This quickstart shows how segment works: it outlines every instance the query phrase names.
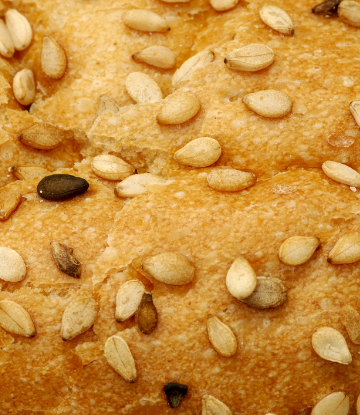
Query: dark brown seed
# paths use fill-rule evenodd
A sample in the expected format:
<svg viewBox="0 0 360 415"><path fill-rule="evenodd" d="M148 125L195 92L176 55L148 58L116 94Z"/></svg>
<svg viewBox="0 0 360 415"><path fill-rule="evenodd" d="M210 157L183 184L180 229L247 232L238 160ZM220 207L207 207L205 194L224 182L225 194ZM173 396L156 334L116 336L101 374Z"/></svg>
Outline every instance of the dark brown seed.
<svg viewBox="0 0 360 415"><path fill-rule="evenodd" d="M164 390L171 408L177 408L181 402L184 397L186 396L188 389L187 385L172 382L169 382L164 386Z"/></svg>
<svg viewBox="0 0 360 415"><path fill-rule="evenodd" d="M136 322L141 332L145 334L151 334L156 327L158 319L157 315L157 311L155 306L153 302L152 295L149 293L144 293L138 309L136 312L135 317Z"/></svg>
<svg viewBox="0 0 360 415"><path fill-rule="evenodd" d="M59 201L74 197L83 193L87 191L89 184L85 179L66 174L55 174L48 176L44 177L39 183L37 187L37 191L39 195L43 198L48 200Z"/></svg>
<svg viewBox="0 0 360 415"><path fill-rule="evenodd" d="M339 3L340 5L341 0L326 0L312 9L312 13L317 14L333 15L337 15L337 10Z"/></svg>
<svg viewBox="0 0 360 415"><path fill-rule="evenodd" d="M73 253L73 249L68 247L67 246L56 241L51 241L50 243L52 255L59 270L75 278L79 278L81 273L81 265Z"/></svg>

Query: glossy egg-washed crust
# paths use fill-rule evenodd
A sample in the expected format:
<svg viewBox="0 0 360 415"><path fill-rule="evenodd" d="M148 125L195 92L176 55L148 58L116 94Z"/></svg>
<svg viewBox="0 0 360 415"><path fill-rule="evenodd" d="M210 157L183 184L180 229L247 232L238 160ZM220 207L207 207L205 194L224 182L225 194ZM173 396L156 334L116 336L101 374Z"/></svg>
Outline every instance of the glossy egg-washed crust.
<svg viewBox="0 0 360 415"><path fill-rule="evenodd" d="M0 59L0 185L20 191L24 200L7 221L0 223L0 246L10 246L22 256L28 269L24 281L13 283L1 281L0 300L9 299L23 306L31 316L38 334L30 339L0 331L0 414L38 415L109 414L137 415L200 414L202 397L208 393L226 404L235 415L265 414L292 415L312 406L329 393L343 390L350 398L350 414L356 414L355 403L359 393L360 361L359 346L352 343L339 317L339 309L347 303L360 311L360 290L359 263L348 265L329 265L327 255L340 237L360 229L360 190L333 181L322 173L321 164L327 160L338 161L360 170L360 130L349 111L349 102L360 99L359 29L332 18L312 14L313 1L271 1L289 14L295 26L295 36L284 36L264 25L258 15L262 0L241 1L234 9L219 14L213 10L207 0L193 0L189 3L164 3L159 0L38 1L18 1L15 7L27 17L35 33L30 47L8 59ZM215 191L207 185L206 175L213 168L193 169L176 164L172 155L189 141L205 135L218 139L223 153L216 165L252 171L259 179L251 189L233 193ZM155 122L160 103L135 105L125 89L125 77L136 70L152 76L166 96L179 88L197 94L202 106L198 116L180 126L164 126ZM288 299L277 309L257 310L237 301L226 289L225 278L230 265L239 254L246 256L258 276L279 278L287 289ZM168 184L125 202L113 194L114 183L97 177L89 168L93 156L110 152L121 157L140 171L166 176ZM62 203L40 199L35 190L40 179L18 180L9 172L9 166L38 164L52 171L84 177L91 184L87 193ZM115 297L120 285L133 278L139 278L153 297L158 314L158 325L149 336L140 332L133 317L119 324L115 319ZM140 256L154 255L168 251L182 253L195 265L195 279L186 286L172 286L148 280L133 269L130 263ZM133 61L131 55L151 45L164 45L177 53L176 67L196 53L209 48L215 53L214 61L194 72L188 81L171 86L173 70L163 70ZM101 306L93 328L69 342L61 339L61 319L68 302L82 296L93 296ZM253 74L228 69L223 61L227 53L251 43L264 43L273 49L276 61L269 67ZM291 113L282 119L269 119L258 116L241 102L246 94L269 88L284 92L294 101ZM344 335L353 358L352 364L344 365L323 360L312 350L311 335L321 326L333 327ZM16 135L39 120L69 130L68 137L53 151L34 150L21 144ZM106 340L117 332L126 340L133 355L138 375L135 383L128 383L111 368L103 354ZM321 244L308 263L294 267L281 263L277 254L284 239L297 235L319 237ZM40 55L43 35L52 35L65 49L69 64L63 79L53 81L41 72ZM145 8L164 16L172 27L170 32L150 34L129 29L122 23L121 14L133 8ZM211 345L206 332L207 314L213 314L230 327L239 341L235 356L222 358ZM29 112L15 101L11 88L13 75L21 68L32 68L37 82L36 99ZM57 240L72 248L83 269L79 280L58 271L51 256L50 240ZM188 385L188 393L176 410L169 407L163 388L168 381ZM105 93L124 108L117 115L105 113L95 120L97 98ZM14 3L0 1L0 15ZM342 142L344 134L349 147L329 145Z"/></svg>

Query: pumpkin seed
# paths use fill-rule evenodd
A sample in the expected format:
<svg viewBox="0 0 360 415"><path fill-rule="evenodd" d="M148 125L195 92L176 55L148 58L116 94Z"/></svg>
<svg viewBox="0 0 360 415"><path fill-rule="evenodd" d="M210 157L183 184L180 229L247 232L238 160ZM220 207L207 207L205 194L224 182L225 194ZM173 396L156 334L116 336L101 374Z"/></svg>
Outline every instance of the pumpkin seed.
<svg viewBox="0 0 360 415"><path fill-rule="evenodd" d="M20 203L21 201L21 194L14 190L10 190L10 189L5 188L0 190L0 221L4 221L7 220L16 209Z"/></svg>
<svg viewBox="0 0 360 415"><path fill-rule="evenodd" d="M270 27L275 30L283 34L290 35L294 35L294 29L293 24L290 18L286 12L280 8L276 6L263 6L260 11L260 17L263 22Z"/></svg>
<svg viewBox="0 0 360 415"><path fill-rule="evenodd" d="M25 16L20 13L14 9L8 9L6 13L5 12L6 25L10 33L15 49L20 51L26 49L31 42L32 38L32 30L30 24Z"/></svg>
<svg viewBox="0 0 360 415"><path fill-rule="evenodd" d="M351 340L354 344L360 344L360 314L350 305L344 305L340 310L340 318L342 323L345 327L348 333Z"/></svg>
<svg viewBox="0 0 360 415"><path fill-rule="evenodd" d="M142 300L145 289L144 285L138 280L130 280L123 284L118 291L116 298L116 306L115 317L117 322L122 322L134 315L140 304Z"/></svg>
<svg viewBox="0 0 360 415"><path fill-rule="evenodd" d="M164 390L168 400L168 402L171 408L177 408L185 397L187 393L188 389L187 385L172 382L168 382L164 387Z"/></svg>
<svg viewBox="0 0 360 415"><path fill-rule="evenodd" d="M221 322L219 318L210 314L207 320L207 328L209 340L212 345L217 352L221 355L225 357L229 357L233 356L236 352L237 348L237 340L233 332L228 326Z"/></svg>
<svg viewBox="0 0 360 415"><path fill-rule="evenodd" d="M29 69L23 69L15 74L13 81L13 92L16 99L20 104L25 106L30 104L34 101L35 97L35 82L33 72Z"/></svg>
<svg viewBox="0 0 360 415"><path fill-rule="evenodd" d="M157 121L162 124L166 125L170 125L181 124L189 120L195 116L199 111L202 105L196 95L187 92L177 91L166 98L162 107L160 111L157 116Z"/></svg>
<svg viewBox="0 0 360 415"><path fill-rule="evenodd" d="M38 123L22 131L18 136L19 139L22 143L35 149L46 150L51 150L57 147L68 134L63 130L50 124L44 123Z"/></svg>
<svg viewBox="0 0 360 415"><path fill-rule="evenodd" d="M139 306L136 312L135 317L136 322L140 331L145 334L150 334L153 332L157 325L158 320L156 307L154 305L151 293L144 292Z"/></svg>
<svg viewBox="0 0 360 415"><path fill-rule="evenodd" d="M332 179L338 182L352 186L360 187L360 174L356 171L348 166L344 164L332 161L327 161L322 164L322 169L325 174Z"/></svg>
<svg viewBox="0 0 360 415"><path fill-rule="evenodd" d="M349 25L357 27L360 27L360 5L357 1L347 0L342 0L338 7L338 13L340 20L341 20Z"/></svg>
<svg viewBox="0 0 360 415"><path fill-rule="evenodd" d="M210 395L207 395L203 397L202 402L202 415L232 415L232 412L225 404L214 397Z"/></svg>
<svg viewBox="0 0 360 415"><path fill-rule="evenodd" d="M222 152L221 147L218 141L212 138L208 137L201 137L190 142L183 147L174 154L174 159L179 163L184 165L188 165L194 167L206 167L216 162L219 158Z"/></svg>
<svg viewBox="0 0 360 415"><path fill-rule="evenodd" d="M15 302L8 300L2 300L0 303L0 326L9 332L27 337L31 337L35 336L36 332L34 325L28 312L21 306Z"/></svg>
<svg viewBox="0 0 360 415"><path fill-rule="evenodd" d="M278 307L284 303L287 297L287 291L285 287L281 281L277 278L265 277L258 277L256 287L252 294L249 297L239 300L252 307L261 309Z"/></svg>
<svg viewBox="0 0 360 415"><path fill-rule="evenodd" d="M251 109L258 114L265 117L274 118L282 117L288 114L291 110L292 106L292 102L290 98L285 94L279 91L269 89L246 95L243 99L243 102Z"/></svg>
<svg viewBox="0 0 360 415"><path fill-rule="evenodd" d="M132 10L128 11L123 14L123 20L124 24L130 28L135 29L140 31L155 32L166 32L171 29L164 18L153 12L146 10Z"/></svg>
<svg viewBox="0 0 360 415"><path fill-rule="evenodd" d="M233 169L213 169L207 176L207 182L209 186L216 190L221 191L240 191L245 189L255 184L257 179L256 175L253 173L245 172Z"/></svg>
<svg viewBox="0 0 360 415"><path fill-rule="evenodd" d="M226 280L226 285L229 292L236 298L240 300L249 297L254 291L257 285L257 278L255 273L253 269L245 257L240 256L235 259L227 273Z"/></svg>
<svg viewBox="0 0 360 415"><path fill-rule="evenodd" d="M338 6L340 4L341 0L325 0L325 1L319 4L312 9L312 13L317 14L332 15L336 15Z"/></svg>
<svg viewBox="0 0 360 415"><path fill-rule="evenodd" d="M50 244L52 256L53 256L55 263L59 270L75 278L79 278L81 273L81 265L73 253L73 249L68 247L67 246L56 241L51 241Z"/></svg>
<svg viewBox="0 0 360 415"><path fill-rule="evenodd" d="M345 235L338 240L333 248L330 252L327 261L332 264L348 264L356 262L360 259L360 232L354 232Z"/></svg>
<svg viewBox="0 0 360 415"><path fill-rule="evenodd" d="M168 48L167 47L154 45L132 55L133 59L138 62L142 62L159 68L166 69L172 69L175 65L175 61L176 57L175 53Z"/></svg>
<svg viewBox="0 0 360 415"><path fill-rule="evenodd" d="M349 411L350 407L349 398L342 392L335 392L325 397L318 402L314 407L310 415L347 415Z"/></svg>
<svg viewBox="0 0 360 415"><path fill-rule="evenodd" d="M147 75L141 72L133 72L128 75L126 79L125 84L127 91L131 97L134 101L141 104L150 103L154 103L162 100L163 96L160 88L156 82L151 78Z"/></svg>
<svg viewBox="0 0 360 415"><path fill-rule="evenodd" d="M193 73L198 69L206 66L214 60L215 54L211 51L207 50L198 53L190 58L184 62L181 66L174 74L172 80L172 85L175 86L180 82L188 80Z"/></svg>
<svg viewBox="0 0 360 415"><path fill-rule="evenodd" d="M352 357L349 350L345 339L339 331L330 327L321 327L314 332L312 336L312 345L315 352L322 358L329 361L344 364L348 364L352 362Z"/></svg>
<svg viewBox="0 0 360 415"><path fill-rule="evenodd" d="M249 71L253 72L258 71L267 67L273 63L274 59L274 53L272 49L265 45L261 44L252 44L236 50L232 52L225 58L224 63L231 69Z"/></svg>
<svg viewBox="0 0 360 415"><path fill-rule="evenodd" d="M37 191L39 195L43 198L48 200L59 201L65 200L74 197L83 193L87 191L89 184L85 179L78 177L66 174L55 174L48 176L44 177L39 183L37 187Z"/></svg>
<svg viewBox="0 0 360 415"><path fill-rule="evenodd" d="M0 246L0 279L11 282L16 282L20 281L24 279L26 274L26 267L25 263L23 259L17 252L12 249L8 247Z"/></svg>
<svg viewBox="0 0 360 415"><path fill-rule="evenodd" d="M115 186L114 192L116 196L125 198L138 196L148 192L152 187L167 185L166 180L160 177L153 175L149 173L144 173L142 174L135 174L130 176L125 179L120 183Z"/></svg>
<svg viewBox="0 0 360 415"><path fill-rule="evenodd" d="M67 58L64 49L60 46L56 40L49 36L44 36L43 38L41 58L41 66L44 73L48 76L54 79L60 79L64 74L66 69L67 63Z"/></svg>
<svg viewBox="0 0 360 415"><path fill-rule="evenodd" d="M289 238L284 241L280 247L279 252L279 257L281 261L285 264L294 266L303 264L309 260L315 251L318 247L320 243L319 239L315 237L294 236Z"/></svg>
<svg viewBox="0 0 360 415"><path fill-rule="evenodd" d="M5 57L9 58L13 56L15 50L12 38L5 24L1 18L0 21L0 54Z"/></svg>
<svg viewBox="0 0 360 415"><path fill-rule="evenodd" d="M119 374L123 377L126 382L134 383L137 375L134 359L128 345L124 339L119 336L115 335L107 339L105 344L105 348L104 353L107 360L110 365Z"/></svg>
<svg viewBox="0 0 360 415"><path fill-rule="evenodd" d="M135 173L135 168L118 157L111 155L101 155L95 157L92 162L92 169L96 175L105 179L112 180L123 180L128 177Z"/></svg>

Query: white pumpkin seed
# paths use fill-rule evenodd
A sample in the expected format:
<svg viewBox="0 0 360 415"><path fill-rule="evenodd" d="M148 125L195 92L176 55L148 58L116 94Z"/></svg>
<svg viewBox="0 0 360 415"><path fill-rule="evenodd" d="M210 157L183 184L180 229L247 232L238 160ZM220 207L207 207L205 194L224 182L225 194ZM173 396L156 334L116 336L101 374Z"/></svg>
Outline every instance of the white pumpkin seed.
<svg viewBox="0 0 360 415"><path fill-rule="evenodd" d="M8 300L2 300L0 303L0 326L10 333L18 334L27 337L31 337L35 336L36 332L34 325L28 312L21 306L15 302Z"/></svg>
<svg viewBox="0 0 360 415"><path fill-rule="evenodd" d="M22 143L35 149L44 150L51 150L55 148L68 136L66 131L47 123L38 123L22 131L18 136L19 139Z"/></svg>
<svg viewBox="0 0 360 415"><path fill-rule="evenodd" d="M0 221L4 221L8 219L12 213L16 210L21 201L21 195L19 192L5 188L4 188L0 190Z"/></svg>
<svg viewBox="0 0 360 415"><path fill-rule="evenodd" d="M292 102L290 98L285 94L279 91L269 89L246 95L243 99L243 102L251 109L258 114L265 117L274 118L282 117L288 114L291 110L292 106Z"/></svg>
<svg viewBox="0 0 360 415"><path fill-rule="evenodd" d="M294 27L292 22L290 18L286 12L280 8L276 6L263 6L260 11L260 17L263 22L270 27L275 30L283 34L290 35L294 35Z"/></svg>
<svg viewBox="0 0 360 415"><path fill-rule="evenodd" d="M212 138L208 137L202 137L191 141L179 150L174 154L174 159L179 163L184 165L188 165L194 167L206 167L216 162L219 158L221 154L221 147L218 141Z"/></svg>
<svg viewBox="0 0 360 415"><path fill-rule="evenodd" d="M94 158L92 162L92 169L95 174L105 179L112 180L123 180L133 174L135 174L135 168L129 164L124 161L120 158L113 155L99 155Z"/></svg>
<svg viewBox="0 0 360 415"><path fill-rule="evenodd" d="M209 186L216 190L221 191L240 191L251 186L255 184L257 179L256 175L253 173L245 172L233 169L213 169L207 176L207 182Z"/></svg>
<svg viewBox="0 0 360 415"><path fill-rule="evenodd" d="M67 63L67 58L64 49L60 46L56 40L49 36L44 36L43 38L41 58L41 66L44 73L48 76L54 79L60 79L64 74L66 69Z"/></svg>
<svg viewBox="0 0 360 415"><path fill-rule="evenodd" d="M97 109L96 116L97 117L103 113L106 112L111 112L115 114L118 113L120 108L118 104L110 97L104 94L97 99L96 106Z"/></svg>
<svg viewBox="0 0 360 415"><path fill-rule="evenodd" d="M232 415L232 411L222 402L214 397L210 395L205 395L202 399L202 414L200 415Z"/></svg>
<svg viewBox="0 0 360 415"><path fill-rule="evenodd" d="M319 239L315 237L294 236L289 238L284 241L280 247L279 252L279 258L284 264L294 266L303 264L309 260L315 251L318 247L320 243Z"/></svg>
<svg viewBox="0 0 360 415"><path fill-rule="evenodd" d="M172 85L175 86L180 82L188 80L194 71L202 67L206 66L214 60L215 54L211 51L207 50L198 53L190 58L184 62L181 66L174 74L172 80Z"/></svg>
<svg viewBox="0 0 360 415"><path fill-rule="evenodd" d="M356 171L348 166L344 164L332 161L327 161L322 164L322 169L325 174L332 179L338 182L352 186L356 187L360 187L360 174Z"/></svg>
<svg viewBox="0 0 360 415"><path fill-rule="evenodd" d="M357 1L347 0L343 0L339 5L337 10L340 20L341 20L349 25L357 27L360 27L360 5Z"/></svg>
<svg viewBox="0 0 360 415"><path fill-rule="evenodd" d="M105 344L105 348L104 353L106 358L108 362L113 368L117 373L123 377L125 381L134 383L137 375L134 359L126 341L120 336L115 335L107 339Z"/></svg>
<svg viewBox="0 0 360 415"><path fill-rule="evenodd" d="M312 336L312 345L315 352L322 358L329 361L344 364L348 364L352 362L352 357L349 350L345 339L340 332L333 328L329 327L321 327L314 332Z"/></svg>
<svg viewBox="0 0 360 415"><path fill-rule="evenodd" d="M251 266L244 256L240 256L235 259L227 273L226 280L226 285L229 292L236 298L240 300L248 297L252 294L256 287L257 283L257 279L256 274Z"/></svg>
<svg viewBox="0 0 360 415"><path fill-rule="evenodd" d="M193 280L196 271L186 257L178 253L170 252L166 252L145 259L140 266L140 270L145 276L153 278L163 283L174 285L185 285L189 283Z"/></svg>
<svg viewBox="0 0 360 415"><path fill-rule="evenodd" d="M45 168L39 166L33 165L29 165L27 166L13 166L11 167L11 171L17 179L22 180L27 180L35 178L40 177L46 176L50 174L50 171Z"/></svg>
<svg viewBox="0 0 360 415"><path fill-rule="evenodd" d="M228 326L221 322L219 318L210 314L207 320L207 327L209 340L212 345L217 352L224 357L228 357L232 356L236 353L237 347L237 340L233 332Z"/></svg>
<svg viewBox="0 0 360 415"><path fill-rule="evenodd" d="M162 107L160 111L157 116L157 121L162 124L167 125L181 124L189 120L195 116L199 111L201 107L201 104L197 96L191 93L178 91L170 95L166 98Z"/></svg>
<svg viewBox="0 0 360 415"><path fill-rule="evenodd" d="M210 0L210 3L213 8L217 11L226 11L231 9L237 5L239 1L240 0Z"/></svg>
<svg viewBox="0 0 360 415"><path fill-rule="evenodd" d="M0 54L5 57L9 58L13 56L15 50L14 46L13 41L7 27L2 19L0 19Z"/></svg>
<svg viewBox="0 0 360 415"><path fill-rule="evenodd" d="M16 282L20 281L24 279L26 274L26 266L24 261L20 255L17 252L10 248L1 246L0 249L0 279L11 282Z"/></svg>
<svg viewBox="0 0 360 415"><path fill-rule="evenodd" d="M15 49L20 51L27 48L31 42L32 38L32 30L30 24L25 16L20 13L14 9L9 9L5 14L5 18L7 27L10 33Z"/></svg>
<svg viewBox="0 0 360 415"><path fill-rule="evenodd" d="M287 289L280 280L276 278L267 277L258 277L256 287L252 294L248 297L239 301L241 301L249 306L261 309L278 307L284 303L287 297Z"/></svg>
<svg viewBox="0 0 360 415"><path fill-rule="evenodd" d="M274 54L273 50L269 47L265 45L261 44L252 44L236 50L227 55L224 61L225 64L231 69L241 70L246 71L258 71L267 67L273 63L274 59Z"/></svg>
<svg viewBox="0 0 360 415"><path fill-rule="evenodd" d="M349 106L351 114L352 114L355 120L359 127L360 125L360 101L352 101Z"/></svg>
<svg viewBox="0 0 360 415"><path fill-rule="evenodd" d="M139 72L133 72L127 76L125 84L127 91L131 97L134 101L141 104L150 103L154 103L162 100L163 96L160 88L156 82L146 74Z"/></svg>
<svg viewBox="0 0 360 415"><path fill-rule="evenodd" d="M13 81L13 92L16 99L21 105L27 105L31 104L34 100L35 96L35 82L34 78L33 73L30 69L23 69L15 74Z"/></svg>
<svg viewBox="0 0 360 415"><path fill-rule="evenodd" d="M314 407L310 415L347 415L349 411L350 407L349 398L342 392L335 392L325 397L318 402Z"/></svg>
<svg viewBox="0 0 360 415"><path fill-rule="evenodd" d="M158 176L153 175L149 173L145 173L141 174L135 174L128 177L121 182L116 185L114 191L116 196L126 198L131 197L135 197L157 188L158 186L162 186L167 184L166 180Z"/></svg>
<svg viewBox="0 0 360 415"><path fill-rule="evenodd" d="M167 47L154 45L132 55L133 59L138 62L142 62L159 68L166 69L170 69L175 66L175 62L176 56L174 52Z"/></svg>
<svg viewBox="0 0 360 415"><path fill-rule="evenodd" d="M62 319L61 337L65 341L74 339L77 336L85 332L93 325L98 312L98 306L95 300L91 297L82 297L71 301L64 311Z"/></svg>
<svg viewBox="0 0 360 415"><path fill-rule="evenodd" d="M340 310L340 318L342 323L345 327L351 340L355 344L360 344L360 314L350 305L344 305Z"/></svg>
<svg viewBox="0 0 360 415"><path fill-rule="evenodd" d="M330 252L327 261L332 264L348 264L356 262L360 260L360 232L354 232L345 235L338 240L333 248Z"/></svg>
<svg viewBox="0 0 360 415"><path fill-rule="evenodd" d="M123 20L124 24L130 28L135 29L140 31L155 32L166 32L170 30L170 28L165 19L161 17L157 14L151 11L138 9L139 10L132 10L128 11L123 14Z"/></svg>
<svg viewBox="0 0 360 415"><path fill-rule="evenodd" d="M138 308L145 292L145 288L141 281L137 280L130 280L123 284L119 289L116 298L116 306L115 317L117 322L122 322L134 315Z"/></svg>

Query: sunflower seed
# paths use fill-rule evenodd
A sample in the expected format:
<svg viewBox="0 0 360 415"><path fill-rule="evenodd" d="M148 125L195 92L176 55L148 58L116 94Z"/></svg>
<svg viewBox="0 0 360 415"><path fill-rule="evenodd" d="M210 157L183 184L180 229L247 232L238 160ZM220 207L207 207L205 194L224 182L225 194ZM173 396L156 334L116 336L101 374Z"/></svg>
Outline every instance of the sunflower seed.
<svg viewBox="0 0 360 415"><path fill-rule="evenodd" d="M179 163L184 165L188 165L194 167L205 167L209 166L214 163L218 160L221 154L221 147L218 141L212 138L208 137L201 137L190 142L183 147L174 154L174 159Z"/></svg>
<svg viewBox="0 0 360 415"><path fill-rule="evenodd" d="M140 331L145 334L150 334L153 332L157 325L158 320L156 307L154 305L151 293L145 292L142 297L140 304L136 312L135 317L136 322Z"/></svg>
<svg viewBox="0 0 360 415"><path fill-rule="evenodd" d="M352 362L352 357L349 350L345 339L339 331L330 327L321 327L314 332L312 336L312 345L315 352L322 358L329 361L344 364L348 364Z"/></svg>
<svg viewBox="0 0 360 415"><path fill-rule="evenodd" d="M13 56L15 50L14 46L13 41L5 23L0 18L0 54L5 57L9 58Z"/></svg>
<svg viewBox="0 0 360 415"><path fill-rule="evenodd" d="M281 261L285 264L294 266L303 264L309 260L315 251L318 247L320 243L319 239L315 237L294 236L289 238L284 241L280 247L279 252L279 257Z"/></svg>
<svg viewBox="0 0 360 415"><path fill-rule="evenodd" d="M157 14L151 11L138 9L139 10L132 10L128 11L123 14L123 20L124 24L130 28L135 29L140 31L155 32L166 32L171 29L164 18L161 17Z"/></svg>
<svg viewBox="0 0 360 415"><path fill-rule="evenodd" d="M44 123L38 123L22 131L18 136L18 137L22 143L35 149L44 150L51 150L57 147L67 135L65 131L61 129L50 124Z"/></svg>
<svg viewBox="0 0 360 415"><path fill-rule="evenodd" d="M229 357L233 356L236 352L237 348L237 340L233 332L228 326L221 322L219 318L210 314L207 320L207 328L209 340L212 345L217 352L221 355L225 357Z"/></svg>
<svg viewBox="0 0 360 415"><path fill-rule="evenodd" d="M332 264L348 264L356 262L360 260L360 232L354 232L345 235L338 240L333 248L330 252L327 261Z"/></svg>
<svg viewBox="0 0 360 415"><path fill-rule="evenodd" d="M325 0L325 1L319 4L312 9L312 13L317 14L332 15L336 15L338 6L340 4L341 0Z"/></svg>
<svg viewBox="0 0 360 415"><path fill-rule="evenodd" d="M278 307L284 303L287 297L287 290L283 284L280 280L276 278L267 277L258 277L256 287L252 294L248 297L244 299L240 300L244 303L252 307L261 309Z"/></svg>
<svg viewBox="0 0 360 415"><path fill-rule="evenodd" d="M14 175L14 176L20 180L27 180L47 175L51 172L45 168L38 166L34 165L30 165L28 166L13 166L11 167L11 171Z"/></svg>
<svg viewBox="0 0 360 415"><path fill-rule="evenodd" d="M103 113L106 112L111 112L115 114L118 113L120 108L116 102L111 98L104 94L97 99L96 105L97 109L96 116L97 117Z"/></svg>
<svg viewBox="0 0 360 415"><path fill-rule="evenodd" d="M166 252L145 259L141 265L141 269L144 273L145 276L149 276L163 283L174 285L185 285L191 282L194 278L195 270L186 257L178 253L170 252Z"/></svg>
<svg viewBox="0 0 360 415"><path fill-rule="evenodd" d="M26 270L26 266L24 261L20 255L17 252L10 248L1 246L0 249L0 279L10 282L17 282L22 280L25 278Z"/></svg>
<svg viewBox="0 0 360 415"><path fill-rule="evenodd" d="M360 175L358 172L344 164L332 161L327 161L322 164L322 169L325 174L332 179L338 182L352 186L360 187Z"/></svg>
<svg viewBox="0 0 360 415"><path fill-rule="evenodd" d="M141 174L135 174L130 176L125 179L120 183L115 186L114 192L116 196L126 198L131 197L135 197L146 193L153 188L155 189L158 186L165 185L166 181L160 177L153 175L149 173L145 173Z"/></svg>
<svg viewBox="0 0 360 415"><path fill-rule="evenodd" d="M346 0L342 0L338 7L338 13L340 20L341 20L349 25L357 27L360 27L360 5L358 2L350 0L350 1Z"/></svg>
<svg viewBox="0 0 360 415"><path fill-rule="evenodd" d="M141 104L150 103L154 103L162 100L163 96L160 88L156 82L146 74L139 72L133 72L128 75L126 79L125 84L127 91L131 97L134 101Z"/></svg>
<svg viewBox="0 0 360 415"><path fill-rule="evenodd" d="M168 47L154 45L132 55L133 59L138 62L142 62L150 65L164 69L172 69L175 65L175 60L176 56L174 52L167 48Z"/></svg>
<svg viewBox="0 0 360 415"><path fill-rule="evenodd" d="M342 392L335 392L327 396L318 402L314 407L310 415L347 415L349 411L350 407L349 398Z"/></svg>
<svg viewBox="0 0 360 415"><path fill-rule="evenodd" d="M344 305L340 310L340 318L342 323L345 327L348 333L351 340L354 344L360 344L360 315L353 307L349 305Z"/></svg>
<svg viewBox="0 0 360 415"><path fill-rule="evenodd" d="M349 106L351 114L352 114L355 120L359 127L360 125L360 101L352 101Z"/></svg>
<svg viewBox="0 0 360 415"><path fill-rule="evenodd" d="M6 24L9 31L14 44L15 49L20 51L27 48L31 42L32 38L32 30L30 25L26 17L14 9L9 9L5 14Z"/></svg>
<svg viewBox="0 0 360 415"><path fill-rule="evenodd" d="M191 93L185 92L175 92L167 97L160 111L157 116L157 121L162 124L167 125L181 124L189 120L195 116L200 110L201 104L197 96Z"/></svg>
<svg viewBox="0 0 360 415"><path fill-rule="evenodd" d="M56 40L49 36L44 36L43 38L41 58L41 66L44 73L48 76L54 79L60 79L64 74L66 69L67 63L67 58L64 49L60 46Z"/></svg>
<svg viewBox="0 0 360 415"><path fill-rule="evenodd" d="M256 287L257 283L257 278L255 273L253 269L245 257L241 256L235 259L227 273L226 280L226 285L229 292L236 298L240 300L248 297L252 294Z"/></svg>
<svg viewBox="0 0 360 415"><path fill-rule="evenodd" d="M101 155L95 157L92 162L92 169L95 174L105 179L112 180L124 180L125 178L135 174L135 168L118 157L111 155Z"/></svg>
<svg viewBox="0 0 360 415"><path fill-rule="evenodd" d="M225 404L214 397L210 395L207 395L202 398L202 415L232 415L232 412Z"/></svg>
<svg viewBox="0 0 360 415"><path fill-rule="evenodd" d="M210 0L210 3L213 8L217 11L225 11L229 10L234 7L238 4L239 0Z"/></svg>
<svg viewBox="0 0 360 415"><path fill-rule="evenodd" d="M51 241L50 244L52 256L53 256L55 263L59 270L75 278L79 278L81 273L81 264L76 258L73 253L73 249L68 247L67 246L56 241Z"/></svg>
<svg viewBox="0 0 360 415"><path fill-rule="evenodd" d="M28 105L32 103L35 97L35 82L32 70L27 69L23 69L15 74L13 81L13 92L16 99L21 105Z"/></svg>
<svg viewBox="0 0 360 415"><path fill-rule="evenodd" d="M168 400L168 402L171 408L177 408L185 397L189 388L186 385L172 382L168 382L164 387L164 390Z"/></svg>
<svg viewBox="0 0 360 415"><path fill-rule="evenodd" d="M214 60L215 54L211 51L207 50L198 53L187 60L183 63L179 69L177 69L173 76L172 81L172 86L176 86L179 82L188 80L194 71L202 67L206 66Z"/></svg>
<svg viewBox="0 0 360 415"><path fill-rule="evenodd" d="M21 306L15 302L8 300L2 300L0 303L0 326L10 333L18 334L27 337L31 337L35 336L36 332L34 325L28 312Z"/></svg>
<svg viewBox="0 0 360 415"><path fill-rule="evenodd" d="M4 221L8 219L12 213L16 210L21 201L21 194L16 191L4 188L0 190L0 221Z"/></svg>
<svg viewBox="0 0 360 415"><path fill-rule="evenodd" d="M252 44L236 50L232 52L225 58L224 63L231 69L241 70L248 71L258 71L267 67L273 63L274 59L274 53L272 49L265 45L261 44Z"/></svg>
<svg viewBox="0 0 360 415"><path fill-rule="evenodd" d="M209 186L216 190L221 191L240 191L253 185L256 183L257 178L255 174L241 171L233 169L213 169L207 176L207 182Z"/></svg>
<svg viewBox="0 0 360 415"><path fill-rule="evenodd" d="M260 11L260 17L263 22L271 28L283 34L290 35L294 35L294 29L293 24L290 18L286 12L280 8L276 6L263 6Z"/></svg>
<svg viewBox="0 0 360 415"><path fill-rule="evenodd" d="M48 200L59 201L65 200L74 197L83 193L87 191L89 184L85 179L78 177L70 175L64 174L56 174L44 177L39 183L37 187L37 191L39 195L43 198Z"/></svg>
<svg viewBox="0 0 360 415"><path fill-rule="evenodd" d="M116 298L116 306L115 317L117 322L122 322L134 315L139 306L145 292L145 288L141 281L137 280L130 280L123 284L118 291Z"/></svg>
<svg viewBox="0 0 360 415"><path fill-rule="evenodd" d="M279 91L269 89L246 95L243 99L243 102L251 109L258 114L265 117L274 118L282 117L288 114L291 110L292 106L292 102L290 98L285 94Z"/></svg>
<svg viewBox="0 0 360 415"><path fill-rule="evenodd" d="M134 383L137 375L134 359L126 341L120 336L115 335L107 339L105 344L105 348L104 353L107 360L110 365L117 373L123 377L126 382Z"/></svg>
<svg viewBox="0 0 360 415"><path fill-rule="evenodd" d="M93 325L98 312L98 306L96 302L93 298L89 297L82 297L74 300L65 308L64 313L62 319L61 336L64 341L71 340L77 336L85 332Z"/></svg>

